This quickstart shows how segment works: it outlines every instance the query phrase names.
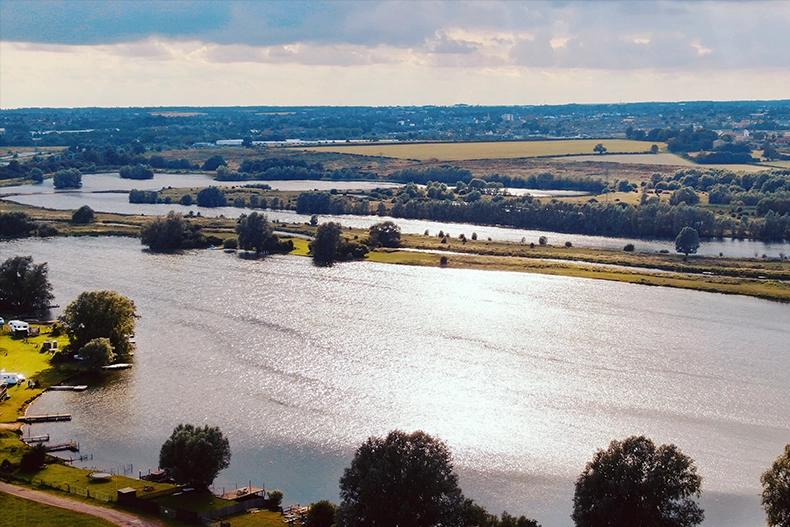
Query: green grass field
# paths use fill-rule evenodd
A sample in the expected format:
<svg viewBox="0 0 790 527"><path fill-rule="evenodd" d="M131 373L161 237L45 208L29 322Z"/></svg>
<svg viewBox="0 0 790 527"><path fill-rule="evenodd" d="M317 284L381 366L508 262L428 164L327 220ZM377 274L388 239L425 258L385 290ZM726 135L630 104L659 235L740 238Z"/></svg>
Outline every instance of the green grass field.
<svg viewBox="0 0 790 527"><path fill-rule="evenodd" d="M1 493L0 494L0 527L31 527L35 526L50 527L109 527L113 524L104 520L87 515L77 513L63 509L42 504Z"/></svg>
<svg viewBox="0 0 790 527"><path fill-rule="evenodd" d="M260 511L255 513L247 513L225 519L224 521L229 523L231 527L284 527L283 515L277 512L265 511ZM220 525L218 521L211 527L217 527Z"/></svg>
<svg viewBox="0 0 790 527"><path fill-rule="evenodd" d="M51 368L49 363L50 355L39 351L44 341L55 339L46 333L49 329L45 326L40 326L42 335L24 340L11 338L8 334L0 334L0 370L24 374L28 379L36 378L42 382L42 388L30 389L27 385L11 387L8 391L10 399L0 403L0 422L11 422L16 421L18 414L22 412L26 402L40 394L46 386L59 382L65 374ZM64 346L68 341L65 335L57 338L60 347Z"/></svg>
<svg viewBox="0 0 790 527"><path fill-rule="evenodd" d="M611 153L626 153L649 152L653 142L618 139L576 139L566 140L475 142L450 142L440 143L339 145L312 147L305 150L320 152L331 152L372 156L392 157L401 159L454 161L478 159L498 159L587 154L594 154L593 147L601 142ZM665 143L657 143L662 150L666 148Z"/></svg>

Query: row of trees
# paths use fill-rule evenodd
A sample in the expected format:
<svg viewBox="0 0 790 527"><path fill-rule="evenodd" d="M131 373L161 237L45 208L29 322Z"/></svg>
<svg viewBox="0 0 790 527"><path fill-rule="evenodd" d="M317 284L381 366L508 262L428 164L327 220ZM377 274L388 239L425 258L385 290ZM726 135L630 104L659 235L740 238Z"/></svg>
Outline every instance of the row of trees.
<svg viewBox="0 0 790 527"><path fill-rule="evenodd" d="M310 527L403 527L539 527L537 522L524 516L514 517L505 512L499 517L490 514L482 507L463 495L453 463L450 449L446 443L421 431L410 434L396 430L383 437L370 437L356 451L350 466L345 470L339 482L341 503L337 508L326 500L315 504L307 518ZM693 527L704 521L704 512L698 501L701 495L702 480L694 461L673 444L657 445L646 436L632 436L621 441L616 440L596 453L575 482L572 517L576 527ZM179 482L202 488L208 487L220 471L229 465L231 455L229 443L217 427L178 425L160 450L160 466ZM762 477L762 499L770 527L790 526L790 443Z"/></svg>
<svg viewBox="0 0 790 527"><path fill-rule="evenodd" d="M319 266L331 266L336 262L363 258L369 250L379 247L400 247L401 234L400 227L390 221L374 224L369 229L369 238L362 243L352 240L348 240L342 236L342 227L339 223L331 222L319 225L314 239L309 245L311 255L315 264ZM316 224L318 219L314 216Z"/></svg>

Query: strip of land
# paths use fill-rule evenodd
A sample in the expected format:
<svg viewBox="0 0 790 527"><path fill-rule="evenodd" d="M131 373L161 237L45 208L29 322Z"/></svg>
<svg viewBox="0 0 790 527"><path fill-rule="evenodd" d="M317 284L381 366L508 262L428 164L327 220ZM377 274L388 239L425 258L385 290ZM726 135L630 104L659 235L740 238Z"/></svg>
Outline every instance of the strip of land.
<svg viewBox="0 0 790 527"><path fill-rule="evenodd" d="M783 260L694 257L686 261L680 255L670 254L629 252L599 249L532 245L511 242L449 239L444 244L437 236L402 235L402 248L445 252L448 261L443 266L441 254L425 252L379 250L368 253L367 260L381 263L524 272L597 279L750 296L785 302L790 301L790 262ZM43 209L0 200L0 211L23 211L35 219L53 225L61 235L79 236L115 235L139 237L140 227L152 219L146 216L96 213L96 222L86 225L75 225L70 222L71 212ZM234 237L236 220L231 218L190 217L204 232L222 239ZM316 227L304 224L275 223L275 230L309 237L315 234ZM294 238L294 255L309 255L308 239ZM361 240L367 237L366 229L343 229L344 237ZM453 252L465 254L452 256Z"/></svg>

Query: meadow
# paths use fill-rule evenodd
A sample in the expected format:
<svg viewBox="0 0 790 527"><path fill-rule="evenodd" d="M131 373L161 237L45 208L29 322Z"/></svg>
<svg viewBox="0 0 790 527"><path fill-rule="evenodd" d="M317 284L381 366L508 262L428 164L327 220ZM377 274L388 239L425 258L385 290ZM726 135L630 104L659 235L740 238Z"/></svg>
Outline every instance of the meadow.
<svg viewBox="0 0 790 527"><path fill-rule="evenodd" d="M610 153L648 153L654 142L618 139L575 139L569 140L462 142L366 144L319 146L302 149L317 152L327 152L408 159L423 161L433 159L445 161L454 161L478 159L504 159L559 156L594 153L593 148L601 142ZM659 149L666 149L665 143L658 143Z"/></svg>
<svg viewBox="0 0 790 527"><path fill-rule="evenodd" d="M109 527L113 524L102 519L42 504L5 494L0 493L0 510L4 511L0 517L0 527L32 526L37 525L52 527Z"/></svg>

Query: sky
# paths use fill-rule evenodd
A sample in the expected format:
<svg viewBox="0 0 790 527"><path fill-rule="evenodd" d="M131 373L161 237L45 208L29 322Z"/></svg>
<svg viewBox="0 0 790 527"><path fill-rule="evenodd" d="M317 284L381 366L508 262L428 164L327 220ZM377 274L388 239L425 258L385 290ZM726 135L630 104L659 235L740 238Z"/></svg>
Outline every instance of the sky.
<svg viewBox="0 0 790 527"><path fill-rule="evenodd" d="M790 0L741 2L667 1L578 2L574 1L353 1L67 0L0 0L0 107L310 105L537 104L649 101L762 99L790 99Z"/></svg>

